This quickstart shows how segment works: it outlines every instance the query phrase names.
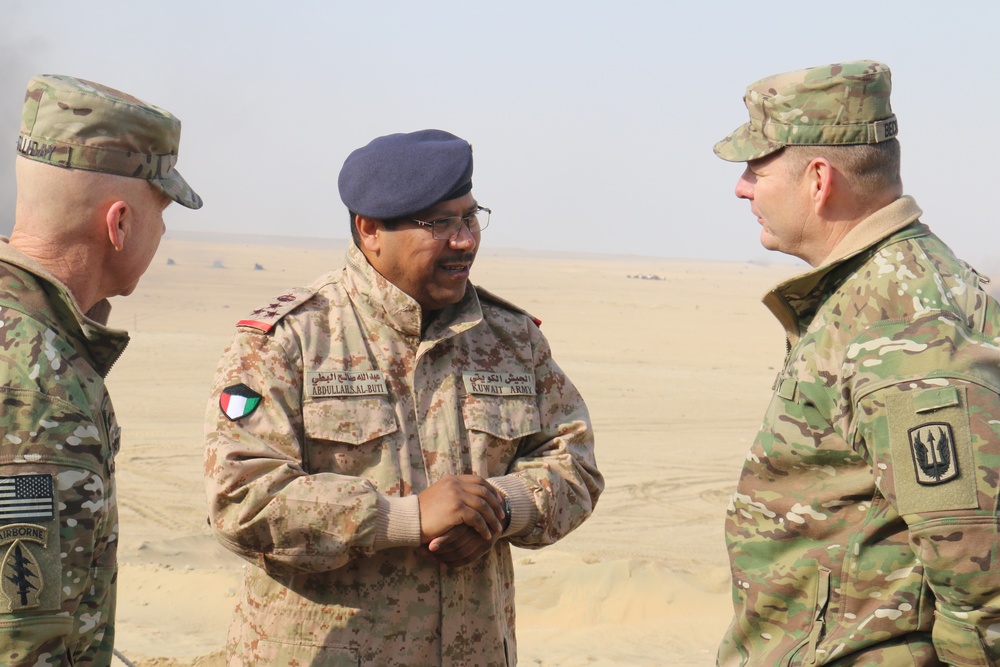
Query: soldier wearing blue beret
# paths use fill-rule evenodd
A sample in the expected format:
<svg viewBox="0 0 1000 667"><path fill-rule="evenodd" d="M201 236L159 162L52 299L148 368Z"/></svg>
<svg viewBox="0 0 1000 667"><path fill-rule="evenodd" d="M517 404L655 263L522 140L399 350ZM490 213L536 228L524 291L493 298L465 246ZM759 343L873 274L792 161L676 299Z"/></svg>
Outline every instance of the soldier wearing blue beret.
<svg viewBox="0 0 1000 667"><path fill-rule="evenodd" d="M426 130L380 137L349 155L339 176L339 190L350 213L352 240L344 268L278 297L241 322L217 374L208 413L206 471L212 527L224 545L252 563L228 641L230 664L516 665L511 544L537 549L561 538L589 517L604 485L595 465L592 426L583 399L556 363L536 321L520 309L468 282L490 211L472 193L473 158L470 143L445 131Z"/></svg>

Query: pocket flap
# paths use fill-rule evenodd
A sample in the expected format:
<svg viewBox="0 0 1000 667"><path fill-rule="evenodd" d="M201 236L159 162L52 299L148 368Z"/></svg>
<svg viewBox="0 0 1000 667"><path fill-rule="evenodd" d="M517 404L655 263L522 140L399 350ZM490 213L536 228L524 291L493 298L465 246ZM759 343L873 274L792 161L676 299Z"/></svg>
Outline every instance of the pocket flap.
<svg viewBox="0 0 1000 667"><path fill-rule="evenodd" d="M469 394L462 408L464 423L468 430L482 432L504 440L514 440L537 432L541 429L538 409L533 396L513 396L491 397Z"/></svg>
<svg viewBox="0 0 1000 667"><path fill-rule="evenodd" d="M359 445L397 431L398 427L392 406L385 397L351 397L325 399L306 402L303 407L303 426L306 433L311 439L342 442L350 444Z"/></svg>

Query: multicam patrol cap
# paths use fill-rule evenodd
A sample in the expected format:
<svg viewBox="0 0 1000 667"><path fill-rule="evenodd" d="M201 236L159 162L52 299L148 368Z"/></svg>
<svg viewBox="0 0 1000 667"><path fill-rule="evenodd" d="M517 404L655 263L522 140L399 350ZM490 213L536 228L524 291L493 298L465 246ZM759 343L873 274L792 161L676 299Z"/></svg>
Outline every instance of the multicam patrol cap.
<svg viewBox="0 0 1000 667"><path fill-rule="evenodd" d="M724 160L738 162L758 159L789 145L845 145L872 144L894 138L898 131L896 118L890 107L891 75L888 66L874 61L864 60L817 67L770 76L752 84L747 89L743 98L751 116L749 121L714 146L715 153Z"/></svg>
<svg viewBox="0 0 1000 667"><path fill-rule="evenodd" d="M200 208L203 202L174 167L177 161L181 122L168 112L120 91L95 83L63 75L40 75L32 78L27 87L17 148L19 154L29 159L60 167L94 171L147 180L176 202L192 209Z"/></svg>

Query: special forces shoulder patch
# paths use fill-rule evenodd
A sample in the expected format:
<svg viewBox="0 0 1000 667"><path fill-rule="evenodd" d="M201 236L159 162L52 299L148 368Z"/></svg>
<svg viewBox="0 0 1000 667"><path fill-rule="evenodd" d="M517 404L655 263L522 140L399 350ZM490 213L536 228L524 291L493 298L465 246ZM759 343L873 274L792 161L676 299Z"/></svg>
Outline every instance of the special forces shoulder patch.
<svg viewBox="0 0 1000 667"><path fill-rule="evenodd" d="M262 400L262 395L242 383L224 388L220 395L220 407L224 415L231 421L236 421L249 415L259 406Z"/></svg>
<svg viewBox="0 0 1000 667"><path fill-rule="evenodd" d="M923 485L935 485L947 482L958 476L959 472L954 435L950 424L943 422L933 422L917 426L908 430L909 444L917 482Z"/></svg>
<svg viewBox="0 0 1000 667"><path fill-rule="evenodd" d="M51 474L28 474L0 477L0 597L5 598L7 611L14 611L39 607L44 588L46 564L57 566L57 552L48 553L49 527L37 524L55 521L53 480Z"/></svg>
<svg viewBox="0 0 1000 667"><path fill-rule="evenodd" d="M30 524L11 524L0 527L0 546L6 547L0 562L0 591L7 600L10 611L35 608L39 606L40 596L44 588L43 569L28 543L35 543L44 549L47 542L47 529L42 526Z"/></svg>

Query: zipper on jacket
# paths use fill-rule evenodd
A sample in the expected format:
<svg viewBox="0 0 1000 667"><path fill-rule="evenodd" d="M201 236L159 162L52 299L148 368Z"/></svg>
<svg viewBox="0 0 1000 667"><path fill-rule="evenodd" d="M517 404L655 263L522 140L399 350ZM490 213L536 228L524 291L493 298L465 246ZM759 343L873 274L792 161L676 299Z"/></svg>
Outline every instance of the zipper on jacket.
<svg viewBox="0 0 1000 667"><path fill-rule="evenodd" d="M818 576L814 599L812 623L807 636L781 664L787 666L808 666L817 664L817 649L825 624L825 618L829 602L830 593L831 569L820 567L817 572Z"/></svg>

